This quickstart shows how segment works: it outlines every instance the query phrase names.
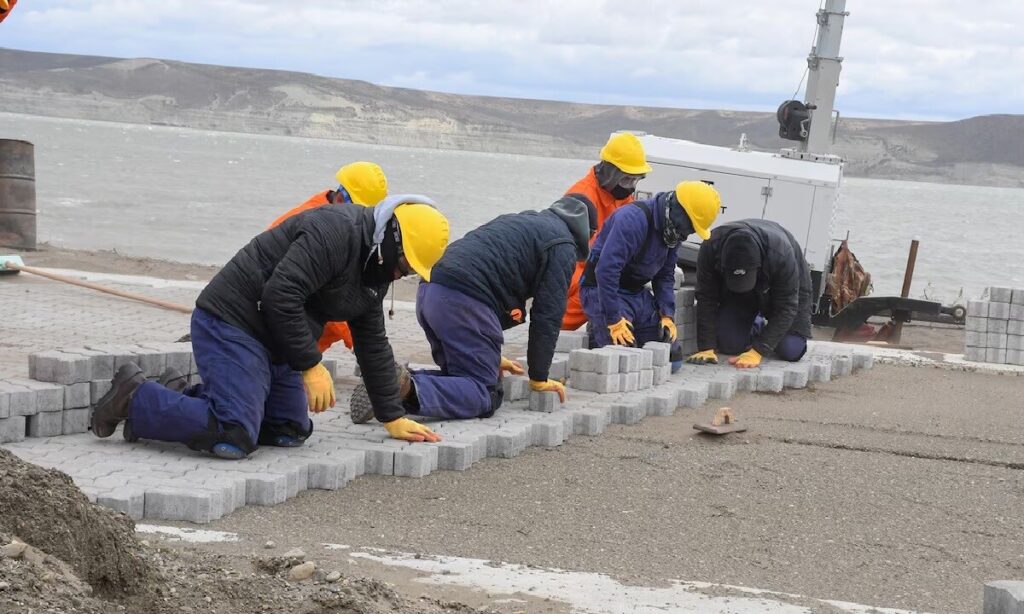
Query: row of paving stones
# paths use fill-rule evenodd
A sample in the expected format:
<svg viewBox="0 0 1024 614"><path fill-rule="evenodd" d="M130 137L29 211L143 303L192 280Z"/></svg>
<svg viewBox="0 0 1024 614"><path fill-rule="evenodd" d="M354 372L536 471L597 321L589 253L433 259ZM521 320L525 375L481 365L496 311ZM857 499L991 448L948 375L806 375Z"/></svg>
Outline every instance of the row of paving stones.
<svg viewBox="0 0 1024 614"><path fill-rule="evenodd" d="M336 409L314 417L315 432L301 449L261 448L244 461L222 461L175 444L155 442L125 443L119 435L102 441L88 434L29 439L4 446L25 460L67 472L91 500L137 518L209 522L245 505L276 505L306 489L338 490L357 476L370 474L421 478L436 470L465 470L485 457L513 458L530 446L556 447L573 435L599 436L609 424L634 424L648 416L668 416L683 408L699 408L710 399L727 399L739 391L781 392L785 388L802 388L813 382L823 383L874 364L872 352L845 346L814 342L807 356L797 364L766 360L759 369L741 371L727 365L687 366L660 385L643 391L607 394L570 389L568 402L547 411L529 411L531 401L525 394L505 404L491 419L435 422L430 425L445 438L437 444L409 443L389 439L380 424L353 425L348 415L347 401L343 398Z"/></svg>

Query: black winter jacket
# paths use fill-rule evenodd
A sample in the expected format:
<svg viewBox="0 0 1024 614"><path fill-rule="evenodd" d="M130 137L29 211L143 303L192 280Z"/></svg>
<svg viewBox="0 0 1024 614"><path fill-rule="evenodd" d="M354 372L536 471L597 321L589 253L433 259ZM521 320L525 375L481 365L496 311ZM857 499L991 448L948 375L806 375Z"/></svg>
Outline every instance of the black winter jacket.
<svg viewBox="0 0 1024 614"><path fill-rule="evenodd" d="M493 309L504 331L523 322L527 300L531 298L529 341L527 359L530 378L536 381L547 381L552 358L567 301L568 288L577 261L585 259L589 251L589 223L586 208L577 201L578 209L572 204L557 204L546 210L503 215L474 230L450 245L442 258L432 269L431 281L475 298Z"/></svg>
<svg viewBox="0 0 1024 614"><path fill-rule="evenodd" d="M762 262L754 292L757 298L759 312L768 322L761 334L752 340L752 347L763 355L768 355L788 332L792 331L806 338L811 339L811 280L808 266L801 247L790 232L774 221L758 219L747 219L718 226L712 230L711 237L700 245L697 266L697 342L700 350L714 349L717 344L717 311L727 290L723 281L722 264L722 248L728 235L739 230L751 231L760 245Z"/></svg>
<svg viewBox="0 0 1024 614"><path fill-rule="evenodd" d="M389 285L366 287L361 280L364 264L370 252L374 228L373 209L343 204L325 206L303 212L258 235L237 253L211 281L197 299L196 305L259 340L268 350L274 363L286 363L298 372L314 367L323 359L316 344L327 321L346 321L351 329L354 351L378 420L389 421L406 414L399 401L393 354L385 330L382 302Z"/></svg>

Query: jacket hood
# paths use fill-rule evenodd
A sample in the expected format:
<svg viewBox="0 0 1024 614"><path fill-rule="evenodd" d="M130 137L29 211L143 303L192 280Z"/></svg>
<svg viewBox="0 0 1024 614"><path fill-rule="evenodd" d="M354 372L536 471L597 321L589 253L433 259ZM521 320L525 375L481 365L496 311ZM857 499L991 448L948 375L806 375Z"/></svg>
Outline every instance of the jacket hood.
<svg viewBox="0 0 1024 614"><path fill-rule="evenodd" d="M426 196L417 194L396 194L387 197L371 209L374 221L374 228L371 243L370 255L379 254L381 246L384 241L386 231L397 207L403 204L425 204L436 208L436 202Z"/></svg>
<svg viewBox="0 0 1024 614"><path fill-rule="evenodd" d="M596 211L591 211L594 205L588 203L586 199L574 196L566 196L554 202L549 209L564 222L570 231L576 246L577 256L577 261L586 260L590 253L591 223L591 218L596 215Z"/></svg>

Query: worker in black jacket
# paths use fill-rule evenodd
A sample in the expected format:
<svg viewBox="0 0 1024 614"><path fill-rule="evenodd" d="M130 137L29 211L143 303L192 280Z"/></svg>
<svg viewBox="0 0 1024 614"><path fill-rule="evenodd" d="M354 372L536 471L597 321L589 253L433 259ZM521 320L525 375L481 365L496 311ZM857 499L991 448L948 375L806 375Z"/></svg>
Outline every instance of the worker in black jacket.
<svg viewBox="0 0 1024 614"><path fill-rule="evenodd" d="M522 374L522 365L501 356L504 330L524 323L528 300L532 299L527 357L531 389L541 391L556 391L565 402L563 383L549 379L549 370L567 300L568 287L577 262L587 259L591 235L596 226L596 210L587 197L576 194L561 198L545 210L502 215L454 242L434 268L429 282L419 285L416 304L417 319L425 332L436 364L441 369L408 372L398 367L404 410L411 414L454 419L492 416L502 403L501 371ZM357 389L352 400L352 419L357 423L371 418L370 404L361 389Z"/></svg>
<svg viewBox="0 0 1024 614"><path fill-rule="evenodd" d="M226 264L201 293L192 316L191 338L202 387L186 394L146 380L138 366L128 363L116 373L111 390L96 404L91 430L99 437L109 437L121 421L125 421L124 437L130 441L141 438L180 442L223 458L238 459L252 452L258 445L300 446L313 430L307 411L320 412L335 404L333 379L323 364L317 342L326 321L347 321L352 331L354 351L378 417L392 437L415 441L439 439L429 429L405 417L383 319L382 300L391 282L414 271L429 280L431 269L448 245L448 220L422 197L395 196L372 208L343 204L326 206L304 212L255 237Z"/></svg>
<svg viewBox="0 0 1024 614"><path fill-rule="evenodd" d="M716 351L735 356L729 362L739 368L756 368L764 356L773 353L780 359L793 362L800 360L807 348L807 340L811 338L811 283L809 269L801 247L790 232L772 220L748 219L721 225L712 231L710 239L700 245L697 266L697 339L699 351L688 358L691 363L718 363Z"/></svg>

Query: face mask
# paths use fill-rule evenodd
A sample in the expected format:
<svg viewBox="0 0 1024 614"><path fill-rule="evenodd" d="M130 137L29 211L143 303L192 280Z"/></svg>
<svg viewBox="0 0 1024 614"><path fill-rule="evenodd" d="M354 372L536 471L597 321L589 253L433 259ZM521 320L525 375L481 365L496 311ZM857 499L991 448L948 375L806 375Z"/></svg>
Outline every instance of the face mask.
<svg viewBox="0 0 1024 614"><path fill-rule="evenodd" d="M621 200L627 198L635 192L635 188L629 188L618 185L609 191L616 200Z"/></svg>
<svg viewBox="0 0 1024 614"><path fill-rule="evenodd" d="M663 231L663 240L669 248L675 248L693 232L693 228L688 216L676 199L673 195L665 200L665 208L664 215L665 223Z"/></svg>

